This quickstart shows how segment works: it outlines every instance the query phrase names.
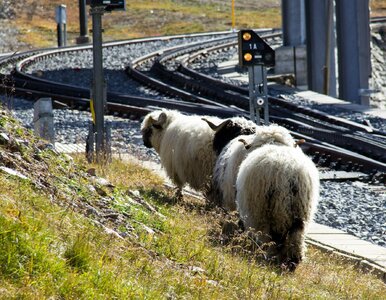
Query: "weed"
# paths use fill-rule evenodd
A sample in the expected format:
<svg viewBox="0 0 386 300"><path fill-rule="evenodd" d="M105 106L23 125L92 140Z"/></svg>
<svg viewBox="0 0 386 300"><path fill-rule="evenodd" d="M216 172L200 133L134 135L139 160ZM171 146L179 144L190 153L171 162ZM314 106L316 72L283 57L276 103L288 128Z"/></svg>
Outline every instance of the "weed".
<svg viewBox="0 0 386 300"><path fill-rule="evenodd" d="M72 243L68 245L68 248L64 251L64 257L68 265L80 272L86 272L89 268L90 255L91 255L90 251L90 247L87 236L81 235L77 235Z"/></svg>

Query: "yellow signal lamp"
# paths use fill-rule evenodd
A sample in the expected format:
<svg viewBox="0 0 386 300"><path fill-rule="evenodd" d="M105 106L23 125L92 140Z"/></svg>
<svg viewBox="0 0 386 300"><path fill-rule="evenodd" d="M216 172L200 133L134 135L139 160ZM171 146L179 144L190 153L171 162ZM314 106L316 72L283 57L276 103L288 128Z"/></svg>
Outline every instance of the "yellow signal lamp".
<svg viewBox="0 0 386 300"><path fill-rule="evenodd" d="M249 41L252 37L250 33L248 32L244 32L242 36L243 40L245 41Z"/></svg>
<svg viewBox="0 0 386 300"><path fill-rule="evenodd" d="M253 58L252 54L250 53L245 53L244 56L243 55L245 61L250 62Z"/></svg>

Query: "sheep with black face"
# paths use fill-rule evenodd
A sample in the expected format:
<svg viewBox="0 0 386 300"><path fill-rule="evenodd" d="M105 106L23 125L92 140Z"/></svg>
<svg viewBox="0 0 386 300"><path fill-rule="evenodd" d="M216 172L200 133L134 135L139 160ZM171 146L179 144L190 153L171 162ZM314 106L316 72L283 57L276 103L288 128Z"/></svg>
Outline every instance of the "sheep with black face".
<svg viewBox="0 0 386 300"><path fill-rule="evenodd" d="M254 134L244 135L237 136L228 142L222 150L217 158L213 173L211 193L207 196L227 210L236 210L236 180L239 167L246 155L254 149L265 144L280 144L292 146L296 143L288 131L283 127L277 125L263 126L257 126L253 122L238 118L224 126L211 126L215 131L214 146L222 143L225 138L232 137L235 133L243 131L245 133L254 132ZM243 144L248 144L247 149Z"/></svg>
<svg viewBox="0 0 386 300"><path fill-rule="evenodd" d="M212 130L214 134L213 143L213 150L217 157L216 163L213 172L211 183L211 187L206 195L210 202L215 203L227 210L235 210L235 184L238 167L241 161L238 161L240 157L245 157L240 154L239 156L230 154L237 152L246 153L245 147L238 141L238 138L248 139L248 135L255 133L258 127L255 123L242 117L234 117L223 121L220 123L215 123L210 120L204 119Z"/></svg>
<svg viewBox="0 0 386 300"><path fill-rule="evenodd" d="M190 116L184 115L177 111L171 110L158 110L148 114L144 119L141 126L141 130L145 147L153 148L159 154L162 166L165 168L167 174L177 187L177 197L181 197L182 189L185 184L189 184L193 189L205 192L209 184L216 157L213 150L213 142L214 132L208 127L207 123L202 120L200 116ZM214 122L221 122L221 120L215 117L205 117Z"/></svg>

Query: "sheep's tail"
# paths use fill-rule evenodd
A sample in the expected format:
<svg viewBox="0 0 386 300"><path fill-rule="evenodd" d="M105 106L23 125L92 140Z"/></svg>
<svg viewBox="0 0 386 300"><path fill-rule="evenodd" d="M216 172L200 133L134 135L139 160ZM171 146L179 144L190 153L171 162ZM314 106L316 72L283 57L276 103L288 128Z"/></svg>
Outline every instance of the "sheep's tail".
<svg viewBox="0 0 386 300"><path fill-rule="evenodd" d="M282 262L282 267L291 272L295 270L298 264L302 261L304 254L304 249L305 227L305 223L301 218L296 218L293 222L286 235L286 237L283 243L282 249L280 257L280 261Z"/></svg>

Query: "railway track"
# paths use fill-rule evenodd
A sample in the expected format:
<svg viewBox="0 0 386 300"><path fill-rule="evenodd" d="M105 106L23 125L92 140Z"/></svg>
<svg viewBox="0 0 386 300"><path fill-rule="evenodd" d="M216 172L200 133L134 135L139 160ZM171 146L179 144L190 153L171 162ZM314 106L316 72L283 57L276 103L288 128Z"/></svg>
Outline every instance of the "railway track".
<svg viewBox="0 0 386 300"><path fill-rule="evenodd" d="M127 69L129 75L156 90L177 99L166 99L160 100L153 98L128 95L111 91L107 92L107 113L123 116L142 116L157 107L172 108L188 113L217 115L224 118L237 115L248 116L248 90L213 78L196 71L190 65L203 58L207 58L214 53L236 47L235 33L208 34L208 41L183 43L161 51L155 51L132 60ZM384 182L386 178L386 149L385 133L365 125L352 122L303 107L296 106L280 98L270 97L270 106L271 120L290 129L296 138L303 138L308 141L301 146L321 166L327 166L339 170L364 173L367 178ZM39 77L39 71L32 74L28 73L28 69L38 62L74 53L91 50L91 46L58 49L40 50L0 57L0 87L4 93L11 95L21 95L32 100L42 97L51 97L59 107L64 105L79 109L88 109L91 89L52 81ZM106 44L104 48L118 48L131 43L135 44L146 43L157 40L186 39L197 36L192 35L125 41ZM280 37L280 32L260 32L267 39L274 40ZM379 139L372 139L376 135ZM344 149L350 146L350 150Z"/></svg>
<svg viewBox="0 0 386 300"><path fill-rule="evenodd" d="M386 170L385 133L367 126L331 116L321 112L293 105L279 98L269 97L270 104L271 120L290 129L294 136L311 141L302 146L307 152L317 154L314 159L320 164L343 168L349 171L359 171L372 174L384 182L386 176L382 175ZM133 62L127 69L127 73L134 78L155 89L181 97L185 100L202 103L211 103L215 102L224 105L234 107L239 115L248 116L248 89L228 84L195 71L188 66L187 61L192 61L205 54L206 58L212 52L219 51L236 46L235 42L225 42L218 45L212 45L208 47L193 45L189 48L183 47L165 50L160 54L155 53L150 56L140 58ZM382 137L381 140L372 140L371 133ZM366 133L368 136L362 136L357 132ZM145 68L141 70L141 66L148 66L152 68ZM273 38L277 35L269 35L268 38ZM347 162L343 167L342 162ZM344 149L350 147L350 151ZM150 59L153 63L149 63Z"/></svg>
<svg viewBox="0 0 386 300"><path fill-rule="evenodd" d="M38 62L66 55L70 53L78 53L83 51L87 51L91 52L91 46L85 46L81 47L69 47L62 49L48 49L47 51L29 52L11 55L0 60L0 89L6 94L19 95L30 98L33 100L42 97L50 97L55 101L73 108L83 109L89 106L90 92L90 88L81 87L52 81L40 78L39 73L33 74L28 73L28 68ZM208 114L215 114L216 107L209 105L186 103L172 99L162 100L162 105L159 100L151 98L134 96L127 94L112 92L107 92L107 110L112 113L118 113L124 116L130 113L133 114L143 115L150 111L149 107L161 107L178 109L187 113ZM219 35L226 35L230 33L220 33L189 35L133 40L134 41L107 43L104 47L108 48L121 47L128 44L136 44L147 43L155 41L167 41L173 39L183 39ZM233 115L233 110L224 108L224 110L217 113L223 117L229 117Z"/></svg>

